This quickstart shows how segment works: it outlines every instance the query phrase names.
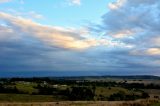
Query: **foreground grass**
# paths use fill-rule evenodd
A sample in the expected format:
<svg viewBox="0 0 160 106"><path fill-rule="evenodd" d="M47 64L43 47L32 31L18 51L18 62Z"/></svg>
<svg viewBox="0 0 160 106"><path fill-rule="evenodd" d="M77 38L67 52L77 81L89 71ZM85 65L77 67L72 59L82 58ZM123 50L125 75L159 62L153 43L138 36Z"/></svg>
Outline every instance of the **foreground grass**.
<svg viewBox="0 0 160 106"><path fill-rule="evenodd" d="M48 95L35 95L21 94L0 94L0 102L52 102L54 98L52 97L54 96Z"/></svg>
<svg viewBox="0 0 160 106"><path fill-rule="evenodd" d="M150 106L160 106L160 101L159 103L155 103Z"/></svg>
<svg viewBox="0 0 160 106"><path fill-rule="evenodd" d="M152 104L157 103L157 101L153 100L138 100L134 101L69 101L53 102L37 102L21 103L23 102L19 103L21 102L17 103L7 103L9 102L4 103L0 103L0 106L152 106L151 103ZM155 105L153 105L154 106L159 106L159 104Z"/></svg>

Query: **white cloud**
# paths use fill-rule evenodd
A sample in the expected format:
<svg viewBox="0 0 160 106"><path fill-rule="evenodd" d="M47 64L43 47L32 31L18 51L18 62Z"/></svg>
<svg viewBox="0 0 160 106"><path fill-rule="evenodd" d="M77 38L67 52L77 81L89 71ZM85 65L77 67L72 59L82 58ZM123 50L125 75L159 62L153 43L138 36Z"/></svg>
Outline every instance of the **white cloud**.
<svg viewBox="0 0 160 106"><path fill-rule="evenodd" d="M28 11L30 12L22 11L17 11L13 9L7 9L7 12L11 14L15 14L13 15L15 16L19 17L18 16L27 18L32 19L44 19L44 16L43 15L38 13L34 11Z"/></svg>
<svg viewBox="0 0 160 106"><path fill-rule="evenodd" d="M40 14L36 13L35 11L31 11L31 12L25 14L32 18L39 19L43 19L44 17Z"/></svg>
<svg viewBox="0 0 160 106"><path fill-rule="evenodd" d="M112 32L108 34L115 38L123 38L127 37L132 36L137 33L135 32L137 31L126 30L122 30L118 32Z"/></svg>
<svg viewBox="0 0 160 106"><path fill-rule="evenodd" d="M160 54L160 48L147 48L145 49L141 49L137 50L139 49L130 51L130 54L135 55L140 55L144 56L142 55L149 56L159 56Z"/></svg>
<svg viewBox="0 0 160 106"><path fill-rule="evenodd" d="M103 32L105 32L107 33L103 36L107 36L112 37L112 38L117 40L117 39L123 42L128 44L135 45L135 50L133 50L131 54L135 54L140 55L138 54L147 55L151 55L149 56L157 55L159 54L160 38L160 1L158 0L116 0L116 2L111 3L108 5L110 9L106 14L102 16L103 22L103 24L101 28L103 28Z"/></svg>
<svg viewBox="0 0 160 106"><path fill-rule="evenodd" d="M17 16L13 16L9 14L3 13L1 11L0 15L0 19L4 21L10 29L14 31L15 32L20 33L25 35L29 35L30 36L35 37L47 44L52 46L56 46L69 49L84 49L96 46L122 46L125 44L121 44L118 42L114 42L110 40L104 39L99 39L93 38L87 34L89 32L83 29L65 28L62 27L50 26L43 25L32 21L32 20L21 18L23 17ZM0 36L4 36L4 33L3 35ZM86 35L88 36L85 36Z"/></svg>
<svg viewBox="0 0 160 106"><path fill-rule="evenodd" d="M81 5L81 0L68 0L70 5Z"/></svg>
<svg viewBox="0 0 160 106"><path fill-rule="evenodd" d="M17 33L21 33L23 38L24 35L26 35L37 38L38 39L46 44L50 45L51 46L55 46L68 49L77 50L81 50L89 48L98 46L111 47L129 48L133 47L130 45L126 45L126 44L119 41L115 41L111 39L104 38L98 39L91 36L89 31L87 29L83 28L78 29L72 28L66 28L54 26L49 26L40 24L33 21L32 20L23 18L19 16L15 16L1 12L0 13L0 20L2 20L7 23L6 24L10 30L14 31L15 35L15 37ZM5 34L1 35L4 36ZM12 36L14 35L13 33Z"/></svg>
<svg viewBox="0 0 160 106"><path fill-rule="evenodd" d="M4 3L12 1L13 0L0 0L0 3Z"/></svg>
<svg viewBox="0 0 160 106"><path fill-rule="evenodd" d="M117 0L117 1L113 3L109 3L108 5L109 9L114 10L119 8L124 5L124 2L125 4L126 0Z"/></svg>
<svg viewBox="0 0 160 106"><path fill-rule="evenodd" d="M151 55L160 55L160 48L148 48L150 49L146 50L146 54Z"/></svg>

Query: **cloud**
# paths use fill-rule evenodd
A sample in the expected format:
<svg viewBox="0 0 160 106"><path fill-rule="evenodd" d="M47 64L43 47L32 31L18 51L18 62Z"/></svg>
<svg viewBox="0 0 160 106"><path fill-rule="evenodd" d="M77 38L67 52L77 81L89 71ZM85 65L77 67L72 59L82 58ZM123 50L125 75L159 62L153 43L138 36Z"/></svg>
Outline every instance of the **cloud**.
<svg viewBox="0 0 160 106"><path fill-rule="evenodd" d="M81 0L68 0L70 5L81 5Z"/></svg>
<svg viewBox="0 0 160 106"><path fill-rule="evenodd" d="M43 25L35 22L29 19L26 19L19 16L15 16L5 13L0 12L0 18L1 22L0 23L0 51L1 49L0 56L0 70L13 71L22 70L39 71L44 70L53 71L57 70L60 71L65 71L69 70L74 71L84 71L109 70L113 70L120 67L127 67L126 63L121 63L121 53L113 51L111 50L118 50L123 51L130 49L127 45L121 42L110 39L102 38L101 39L93 38L89 33L87 29L63 28L64 27L51 26ZM114 65L114 69L113 68Z"/></svg>
<svg viewBox="0 0 160 106"><path fill-rule="evenodd" d="M154 37L150 39L150 43L154 46L156 47L160 47L160 35L156 35L158 36L152 36Z"/></svg>
<svg viewBox="0 0 160 106"><path fill-rule="evenodd" d="M157 0L116 0L118 1L109 4L109 11L102 16L102 24L89 26L90 30L86 28L66 28L62 27L45 25L38 23L19 15L13 15L1 12L0 15L0 51L0 70L22 70L22 69L34 71L34 70L65 71L83 71L87 71L91 73L96 73L105 74L109 73L144 74L159 74L160 62L159 63L160 57L160 17L160 2Z"/></svg>
<svg viewBox="0 0 160 106"><path fill-rule="evenodd" d="M126 1L121 0L117 0L117 2L111 3L109 6L112 4L112 7L108 7L111 9L106 14L102 16L103 21L103 25L101 25L101 26L106 33L104 36L106 36L119 40L124 43L134 45L133 48L127 51L128 54L125 56L125 59L128 59L127 64L131 63L133 66L137 64L138 66L143 68L140 70L144 70L147 66L150 71L155 70L159 70L160 62L159 63L160 55L160 38L160 25L157 23L160 23L160 2L155 0L124 0ZM120 57L124 56L123 55L122 53Z"/></svg>
<svg viewBox="0 0 160 106"><path fill-rule="evenodd" d="M149 48L146 52L147 54L152 55L160 55L160 48Z"/></svg>
<svg viewBox="0 0 160 106"><path fill-rule="evenodd" d="M4 3L12 1L13 0L0 0L0 3Z"/></svg>
<svg viewBox="0 0 160 106"><path fill-rule="evenodd" d="M74 50L86 49L91 47L102 46L110 47L111 46L117 46L128 47L125 44L117 41L113 41L110 39L99 39L91 37L89 33L86 29L82 28L80 29L70 28L66 28L54 26L50 26L44 25L34 22L31 20L16 16L13 16L9 14L3 13L1 11L0 16L1 20L3 20L6 25L10 27L10 30L13 30L17 32L21 32L24 34L29 35L33 37L35 37L41 41L51 46L55 46Z"/></svg>
<svg viewBox="0 0 160 106"><path fill-rule="evenodd" d="M44 19L45 17L41 14L38 13L34 11L28 11L30 12L22 11L17 11L13 9L9 9L7 10L9 14L15 14L13 15L19 17L17 16L22 17L29 19L34 19L32 20L39 19Z"/></svg>
<svg viewBox="0 0 160 106"><path fill-rule="evenodd" d="M158 0L118 0L116 1L108 4L109 10L110 8L109 12L108 12L102 16L103 24L101 25L99 25L101 29L102 32L105 32L104 36L110 37L114 39L119 40L124 43L132 45L134 45L135 50L133 50L133 52L138 51L145 51L143 53L145 56L147 51L154 50L150 48L159 48L160 39L159 41L160 33L160 1Z"/></svg>
<svg viewBox="0 0 160 106"><path fill-rule="evenodd" d="M70 29L52 26L47 26L36 23L31 20L20 18L22 17L18 17L12 16L8 14L4 13L0 13L0 15L1 19L5 21L7 25L11 27L12 30L16 30L20 32L25 33L29 35L31 35L50 45L57 46L59 46L63 48L80 49L86 48L92 46L94 46L96 42L94 40L90 39L85 39L80 35L81 31L80 31L77 33L75 29Z"/></svg>
<svg viewBox="0 0 160 106"><path fill-rule="evenodd" d="M109 11L105 13L102 17L102 24L91 26L89 26L91 30L97 34L98 33L103 33L102 37L104 37L112 39L112 40L121 42L127 45L131 45L133 46L129 49L122 49L120 50L125 51L125 55L124 53L116 51L119 53L119 55L114 53L117 52L112 50L111 50L118 62L115 64L122 64L119 66L125 66L124 71L126 68L130 68L127 70L134 68L138 68L141 70L146 70L145 67L149 67L147 68L152 71L155 70L159 70L159 65L160 65L158 60L159 58L160 52L159 48L160 48L160 18L160 1L158 0L115 0L117 1L108 4ZM115 59L110 59L113 60ZM121 62L124 61L126 62Z"/></svg>
<svg viewBox="0 0 160 106"><path fill-rule="evenodd" d="M159 15L159 4L160 4L158 0L133 0L135 1L129 0L116 0L118 1L114 3L110 3L109 6L112 4L113 5L117 8L115 9L110 9L110 11L108 12L102 17L104 25L103 26L108 34L114 32L116 33L121 32L125 30L132 31L140 31L137 33L143 32L152 31L150 30L158 31L159 25L159 20L160 22ZM128 35L130 35L129 33ZM135 33L134 35L136 35Z"/></svg>
<svg viewBox="0 0 160 106"><path fill-rule="evenodd" d="M131 54L136 55L142 55L155 56L159 56L160 54L160 48L145 48L147 49L138 50L134 50L130 52Z"/></svg>
<svg viewBox="0 0 160 106"><path fill-rule="evenodd" d="M26 14L26 16L27 14L29 18L30 17L34 19L43 19L44 17L40 14L39 14L34 11L32 11Z"/></svg>
<svg viewBox="0 0 160 106"><path fill-rule="evenodd" d="M109 33L109 35L113 36L115 38L122 38L130 36L133 36L136 32L135 31L127 30L122 30L119 32L115 32L117 33L113 32Z"/></svg>
<svg viewBox="0 0 160 106"><path fill-rule="evenodd" d="M119 8L124 5L124 2L125 4L126 0L117 0L117 1L113 3L109 3L108 5L109 9L114 10Z"/></svg>

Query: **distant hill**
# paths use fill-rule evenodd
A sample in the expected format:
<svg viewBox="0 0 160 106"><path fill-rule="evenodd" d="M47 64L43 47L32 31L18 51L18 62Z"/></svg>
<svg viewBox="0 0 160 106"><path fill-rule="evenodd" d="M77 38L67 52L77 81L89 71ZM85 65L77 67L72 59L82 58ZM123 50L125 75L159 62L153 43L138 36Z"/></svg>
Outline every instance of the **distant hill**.
<svg viewBox="0 0 160 106"><path fill-rule="evenodd" d="M68 77L70 76L61 77L57 77L53 76L52 78L52 76L48 77L16 77L4 78L0 78L1 79L14 79L18 80L16 79L20 80L33 79L37 80L35 79L41 79L41 80L45 79L49 80L47 79L58 80L98 80L113 79L121 79L126 80L124 79L128 80L126 79L130 80L128 79L135 80L148 80L146 79L151 80L160 80L160 76L145 75L137 75L123 76L115 76L108 75L104 76L74 76Z"/></svg>
<svg viewBox="0 0 160 106"><path fill-rule="evenodd" d="M69 77L49 77L52 79L56 79L71 80L78 80L93 79L108 79L106 78L115 79L132 79L134 80L139 79L143 79L141 80L145 79L149 79L160 80L160 77L159 76L145 75L132 75L134 76L130 75L132 76L83 76Z"/></svg>

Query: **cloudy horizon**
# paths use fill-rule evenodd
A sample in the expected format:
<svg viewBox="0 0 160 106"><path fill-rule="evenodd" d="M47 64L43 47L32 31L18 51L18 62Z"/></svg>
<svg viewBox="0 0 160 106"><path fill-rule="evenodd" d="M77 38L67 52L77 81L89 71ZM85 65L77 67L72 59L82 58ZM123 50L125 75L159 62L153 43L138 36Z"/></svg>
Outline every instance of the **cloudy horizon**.
<svg viewBox="0 0 160 106"><path fill-rule="evenodd" d="M56 0L52 1L48 0L41 2L30 0L0 0L0 76L51 76L88 75L155 75L160 76L160 0L103 0L99 1L87 0Z"/></svg>

